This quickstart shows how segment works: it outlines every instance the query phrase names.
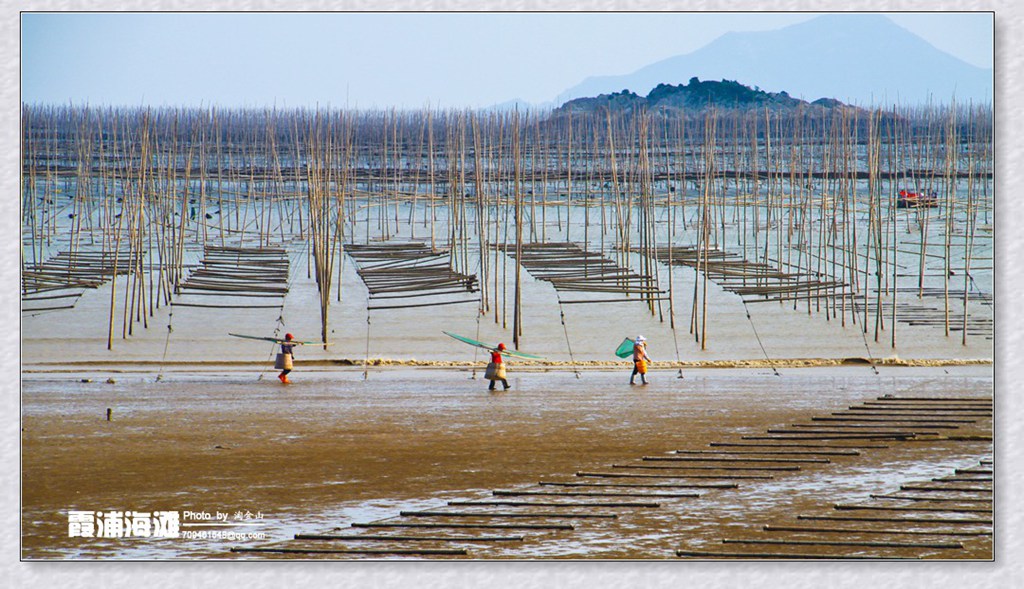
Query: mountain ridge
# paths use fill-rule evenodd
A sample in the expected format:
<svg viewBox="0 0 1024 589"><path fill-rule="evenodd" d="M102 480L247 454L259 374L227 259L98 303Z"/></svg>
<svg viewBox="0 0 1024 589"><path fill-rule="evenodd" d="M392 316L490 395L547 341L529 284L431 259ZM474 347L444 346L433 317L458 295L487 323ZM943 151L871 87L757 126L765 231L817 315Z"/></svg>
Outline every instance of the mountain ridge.
<svg viewBox="0 0 1024 589"><path fill-rule="evenodd" d="M738 80L775 91L785 90L798 98L830 97L850 104L883 105L934 102L942 103L993 100L993 70L974 66L938 49L886 17L878 14L829 14L772 31L728 32L693 52L659 60L628 74L589 77L560 94L556 102L561 103L577 98L600 95L627 88L644 94L660 84L679 84L693 77Z"/></svg>

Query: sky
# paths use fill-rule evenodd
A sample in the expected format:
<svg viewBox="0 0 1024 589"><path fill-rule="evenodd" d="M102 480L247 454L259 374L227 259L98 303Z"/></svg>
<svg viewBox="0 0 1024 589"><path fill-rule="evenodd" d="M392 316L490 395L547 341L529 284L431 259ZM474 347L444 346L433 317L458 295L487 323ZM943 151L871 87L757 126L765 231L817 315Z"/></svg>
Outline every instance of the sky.
<svg viewBox="0 0 1024 589"><path fill-rule="evenodd" d="M614 13L428 13L22 13L21 28L22 101L29 103L152 106L419 108L429 106L449 108L484 107L516 99L535 104L547 103L588 76L629 73L658 60L694 51L727 32L777 29L816 17L817 13ZM993 68L992 13L903 13L886 13L894 21L944 51L978 67Z"/></svg>

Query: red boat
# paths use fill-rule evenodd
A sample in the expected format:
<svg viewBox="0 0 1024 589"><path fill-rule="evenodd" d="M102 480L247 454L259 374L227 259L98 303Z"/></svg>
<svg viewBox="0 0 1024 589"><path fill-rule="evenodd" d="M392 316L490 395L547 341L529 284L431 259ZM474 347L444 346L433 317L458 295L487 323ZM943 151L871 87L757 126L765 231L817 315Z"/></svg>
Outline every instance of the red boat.
<svg viewBox="0 0 1024 589"><path fill-rule="evenodd" d="M897 208L921 208L936 207L939 205L937 195L934 191L930 193L914 192L903 189L898 192Z"/></svg>

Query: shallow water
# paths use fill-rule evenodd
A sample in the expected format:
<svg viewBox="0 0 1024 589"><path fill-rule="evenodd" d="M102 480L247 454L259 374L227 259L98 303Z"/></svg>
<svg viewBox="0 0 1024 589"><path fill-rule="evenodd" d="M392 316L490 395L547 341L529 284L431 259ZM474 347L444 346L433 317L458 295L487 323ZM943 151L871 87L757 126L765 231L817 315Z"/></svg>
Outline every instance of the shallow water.
<svg viewBox="0 0 1024 589"><path fill-rule="evenodd" d="M862 326L865 299L836 304L831 317L819 303L748 303L713 282L707 283L707 328L691 329L695 293L705 287L694 269L655 263L659 287L667 290L671 274L673 307L664 300L653 314L642 301L560 305L559 299L607 299L611 295L596 293L557 293L551 284L522 271L523 322L520 349L556 361L615 361L613 352L624 337L647 336L654 361L697 361L802 358L900 358L993 359L991 329L984 335L969 335L965 346L957 330L946 336L942 325L890 325L892 311L886 311L876 339L873 309L866 334ZM73 361L107 363L112 372L144 360L159 366L203 362L254 362L272 366L274 345L230 337L229 332L263 336L295 334L299 340L320 340L319 298L307 242L290 237L283 244L291 261L287 297L259 299L221 296L200 296L202 304L240 306L236 308L161 307L129 324L132 333L126 336L124 309L130 284L126 277L85 292L72 309L23 314L23 362L27 370ZM445 330L490 343L512 343L514 259L488 251L489 262L500 276L500 292L495 299L493 273L488 279L489 310L481 317L476 303L367 312L368 291L356 273L356 264L345 254L336 261L327 327L331 347L304 346L297 351L297 361L379 358L437 361L485 361L484 353L441 334ZM583 234L583 207L573 208L574 225L549 221L537 237L549 241L571 240L614 259L612 236L601 237L596 227ZM928 306L931 319L942 319L943 300L930 297L918 298L915 257L904 255L897 299L901 305ZM428 229L403 222L390 241L425 240ZM971 287L992 295L992 270L976 268L971 272ZM929 258L923 286L943 289L941 261ZM970 317L990 321L994 310L973 292L968 303ZM186 266L194 268L203 254L199 242L186 244ZM921 241L921 233L903 218L899 237L909 242ZM107 350L112 288L115 298L113 350ZM472 243L466 253L473 273L479 273L479 249ZM695 229L673 235L676 244L695 244ZM991 241L978 239L976 256L991 256ZM367 242L363 223L355 223L354 243ZM629 254L627 264L634 270L642 267L640 255ZM447 223L441 206L437 235L446 235ZM964 288L962 273L948 284L953 291ZM668 243L667 227L658 225L658 243ZM949 300L954 317L965 303L954 297ZM281 304L278 308L244 308L254 304ZM55 251L69 247L56 239L50 248ZM434 296L411 300L420 303L439 302ZM698 316L703 318L705 302L700 294ZM739 254L731 239L723 248ZM693 331L707 335L702 344ZM932 245L943 240L931 234ZM932 222L932 233L943 224ZM855 304L859 317L850 317ZM798 253L783 259L800 259ZM438 247L448 247L439 237Z"/></svg>

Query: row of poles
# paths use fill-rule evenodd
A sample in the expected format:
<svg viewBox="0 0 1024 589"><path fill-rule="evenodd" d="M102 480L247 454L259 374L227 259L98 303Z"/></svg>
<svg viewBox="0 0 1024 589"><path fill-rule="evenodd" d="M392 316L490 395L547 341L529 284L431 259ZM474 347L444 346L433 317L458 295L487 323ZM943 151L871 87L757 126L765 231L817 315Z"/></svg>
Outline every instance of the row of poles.
<svg viewBox="0 0 1024 589"><path fill-rule="evenodd" d="M641 274L658 284L662 262L671 266L674 243L697 247L690 331L706 348L709 320L707 269L714 251L736 248L745 259L822 281L848 284L856 295L831 290L803 298L808 313L823 310L827 318L858 323L878 341L887 329L894 348L899 278L915 278L918 298L927 289L933 245L941 245L945 331L950 335L954 297L961 296L965 344L972 262L984 251L992 206L992 113L990 105L911 107L867 110L851 107L809 108L792 111L726 109L574 112L488 111L137 109L24 105L22 115L24 266L40 265L55 249L70 252L98 250L132 260L124 293L112 288L107 346L111 348L120 316L122 338L171 299L188 270L187 246L242 244L265 247L296 239L307 242L307 272L318 284L323 342L327 343L330 303L341 300L341 272L336 266L346 243L417 239L450 252L452 270L480 276L480 312L512 332L517 346L523 333L521 267L508 268L510 254L519 259L524 242L573 241L613 254L621 267L639 264ZM938 207L899 209L896 194L903 188L937 196ZM668 271L669 319L675 329L673 272ZM644 294L650 314L665 318L656 295ZM912 267L898 253L917 244ZM962 291L951 285L957 270L963 273Z"/></svg>

